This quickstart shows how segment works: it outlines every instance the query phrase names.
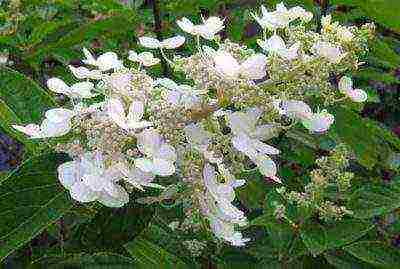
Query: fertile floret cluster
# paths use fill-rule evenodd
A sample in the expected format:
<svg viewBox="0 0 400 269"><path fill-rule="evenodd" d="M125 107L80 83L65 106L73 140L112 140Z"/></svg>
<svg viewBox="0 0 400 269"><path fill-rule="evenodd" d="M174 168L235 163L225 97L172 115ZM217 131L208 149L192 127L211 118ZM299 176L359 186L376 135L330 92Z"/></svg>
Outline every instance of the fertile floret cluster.
<svg viewBox="0 0 400 269"><path fill-rule="evenodd" d="M57 150L67 152L73 160L58 166L59 181L70 193L72 198L82 203L97 201L108 207L123 207L129 200L129 193L135 190L144 191L148 188L164 189L162 196L170 191L163 179L185 185L185 192L174 192L173 199L188 200L187 217L202 216L207 222L215 236L236 246L242 246L248 241L237 228L247 224L245 213L235 206L235 188L245 188L246 181L234 178L247 166L255 166L262 175L278 184L285 184L285 179L278 177L278 168L274 159L279 158L280 150L270 145L267 141L298 123L312 133L326 132L334 122L334 116L323 108L333 103L346 101L363 102L368 98L365 91L353 88L352 80L347 74L359 67L358 55L365 51L365 45L373 29L372 24L359 28L342 26L332 22L329 16L322 18L322 32L313 31L313 14L300 7L287 8L281 2L273 12L261 7L262 15L252 14L264 31L258 42L259 51L226 40L221 42L217 35L224 27L223 19L211 17L196 25L185 17L176 23L185 32L194 37L197 50L192 56L171 56L172 50L184 45L186 38L180 35L162 40L151 37L140 37L139 42L143 47L158 51L173 70L187 77L183 85L168 78L153 78L145 70L162 62L150 52L129 52L128 62L120 59L115 52L107 52L97 57L84 48L84 66L69 66L71 72L79 82L69 85L59 78L51 78L46 82L50 91L67 96L70 101L65 108L55 108L47 111L41 124L17 125L13 127L34 139L53 139L63 136L62 141L55 146ZM319 211L328 211L332 206L326 203ZM332 76L339 78L337 84L332 84ZM324 100L316 106L310 100ZM340 186L345 189L346 183L341 181ZM209 46L201 45L204 38Z"/></svg>

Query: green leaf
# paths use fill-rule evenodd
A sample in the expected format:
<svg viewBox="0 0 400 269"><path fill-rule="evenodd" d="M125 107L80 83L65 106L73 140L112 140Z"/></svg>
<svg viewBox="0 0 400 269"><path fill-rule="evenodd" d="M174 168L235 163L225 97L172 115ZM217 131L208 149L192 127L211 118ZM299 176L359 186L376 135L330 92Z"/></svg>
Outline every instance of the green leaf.
<svg viewBox="0 0 400 269"><path fill-rule="evenodd" d="M243 172L241 178L246 179L247 183L245 188L240 188L238 191L238 196L241 202L248 208L254 209L258 208L262 208L268 189L268 186L266 181L256 168L255 170Z"/></svg>
<svg viewBox="0 0 400 269"><path fill-rule="evenodd" d="M97 38L114 37L119 34L127 34L127 25L132 29L139 20L133 11L129 12L121 12L121 13L105 19L99 20L85 24L71 31L61 38L54 42L48 43L42 43L26 53L24 57L27 62L34 66L39 65L45 57L57 55L59 51L64 51L67 49L72 49L75 45L82 46L84 42L90 42ZM72 59L65 59L66 63L70 60Z"/></svg>
<svg viewBox="0 0 400 269"><path fill-rule="evenodd" d="M381 215L390 212L396 208L400 207L400 182L395 180L391 185L387 186L379 185L368 185L361 188L355 191L348 202L346 207L354 212L354 217L361 219L367 219L372 217L376 215Z"/></svg>
<svg viewBox="0 0 400 269"><path fill-rule="evenodd" d="M40 121L45 111L50 108L56 106L55 100L43 89L35 82L18 72L6 67L0 67L0 126L8 133L27 146L32 151L37 145L37 144L12 128L11 124L21 124L36 123Z"/></svg>
<svg viewBox="0 0 400 269"><path fill-rule="evenodd" d="M327 249L333 248L337 248L355 241L363 236L370 230L375 226L370 223L354 219L348 219L346 220L342 220L333 224L329 227L325 227L327 243Z"/></svg>
<svg viewBox="0 0 400 269"><path fill-rule="evenodd" d="M341 247L342 246L351 243L365 235L369 230L373 228L373 225L366 222L364 222L357 220L349 219L337 222L331 226L325 226L317 224L311 223L302 226L301 231L301 236L304 243L308 248L313 255L317 255L329 249Z"/></svg>
<svg viewBox="0 0 400 269"><path fill-rule="evenodd" d="M88 224L81 227L77 230L75 237L80 243L80 247L89 250L97 252L104 251L108 251L120 248L124 244L132 240L142 232L148 225L153 215L154 211L151 206L141 205L137 204L132 196L130 202L122 208L110 208L104 207L100 208L99 212Z"/></svg>
<svg viewBox="0 0 400 269"><path fill-rule="evenodd" d="M135 240L128 243L124 245L125 248L130 254L138 263L140 268L187 268L191 268L180 259L174 255L170 253L161 247L147 240L141 236L138 236Z"/></svg>
<svg viewBox="0 0 400 269"><path fill-rule="evenodd" d="M303 226L300 234L304 244L305 244L311 253L314 257L325 251L327 248L327 242L328 244L326 232L323 226L318 224L312 224L310 223Z"/></svg>
<svg viewBox="0 0 400 269"><path fill-rule="evenodd" d="M113 268L113 269L136 268L136 263L132 258L121 255L116 253L103 252L101 253L88 254L84 253L71 255L63 257L53 256L44 258L37 261L33 264L35 265L51 269L52 268L56 269L63 268L84 268L91 269L89 268L98 269L102 268L106 269Z"/></svg>
<svg viewBox="0 0 400 269"><path fill-rule="evenodd" d="M390 132L384 130L372 121L363 119L356 113L344 107L339 107L335 109L335 123L332 129L332 132L336 132L340 139L351 147L355 154L360 164L370 169L371 169L380 161L385 160L392 154L391 145L397 147L400 145L397 138L390 134Z"/></svg>
<svg viewBox="0 0 400 269"><path fill-rule="evenodd" d="M370 265L364 262L345 252L333 251L332 252L323 254L325 258L328 262L328 263L339 269L371 269Z"/></svg>
<svg viewBox="0 0 400 269"><path fill-rule="evenodd" d="M371 18L377 22L381 24L398 32L400 32L400 17L398 11L400 8L400 2L397 0L330 0L329 3L332 4L338 4L349 5L353 7L359 7L364 11L365 15Z"/></svg>
<svg viewBox="0 0 400 269"><path fill-rule="evenodd" d="M25 162L21 167L1 180L0 187L0 261L29 241L65 214L72 208L72 204L69 195L65 190L58 182L56 171L59 164L66 160L65 155L55 154L48 154L40 156L34 157Z"/></svg>
<svg viewBox="0 0 400 269"><path fill-rule="evenodd" d="M344 247L344 250L361 260L379 267L388 268L398 268L400 263L400 256L399 252L395 249L386 245L381 242L377 241L361 241L348 246Z"/></svg>

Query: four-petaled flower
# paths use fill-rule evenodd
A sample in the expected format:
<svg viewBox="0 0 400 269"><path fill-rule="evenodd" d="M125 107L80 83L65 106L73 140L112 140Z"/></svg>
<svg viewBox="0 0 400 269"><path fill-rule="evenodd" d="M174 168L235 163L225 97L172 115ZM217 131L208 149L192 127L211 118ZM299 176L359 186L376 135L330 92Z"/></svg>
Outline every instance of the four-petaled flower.
<svg viewBox="0 0 400 269"><path fill-rule="evenodd" d="M177 21L178 26L184 31L191 34L196 36L200 36L208 40L212 40L214 39L216 34L225 28L222 20L220 18L216 17L209 17L209 18L205 20L203 18L203 24L198 25L194 25L190 20L185 17Z"/></svg>
<svg viewBox="0 0 400 269"><path fill-rule="evenodd" d="M351 78L346 76L345 76L340 79L338 86L339 90L346 95L352 100L355 102L364 102L368 99L368 95L367 94L364 90L360 89L353 89L353 83Z"/></svg>
<svg viewBox="0 0 400 269"><path fill-rule="evenodd" d="M258 167L261 173L279 183L282 181L276 176L277 169L275 163L268 155L275 155L279 154L279 150L262 142L264 140L268 139L272 132L273 132L274 126L270 125L265 125L255 126L262 112L259 108L253 108L245 112L236 112L228 116L229 120L229 125L233 133L232 144L237 150L243 153L251 159Z"/></svg>
<svg viewBox="0 0 400 269"><path fill-rule="evenodd" d="M164 142L162 138L158 132L154 129L146 129L140 133L137 137L137 146L140 151L145 157L135 159L135 166L144 172L153 174L161 176L167 176L171 175L175 173L175 163L177 156L174 148L170 145Z"/></svg>
<svg viewBox="0 0 400 269"><path fill-rule="evenodd" d="M42 122L40 126L36 124L29 124L25 126L17 125L12 125L13 128L27 135L32 139L48 138L55 137L59 137L64 135L68 133L71 129L71 119L74 117L75 113L74 111L68 109L58 108L48 110L45 114L45 118Z"/></svg>
<svg viewBox="0 0 400 269"><path fill-rule="evenodd" d="M83 203L97 201L109 207L121 207L129 201L129 196L125 189L117 183L124 176L121 172L119 163L108 168L105 168L104 160L102 154L98 152L89 152L81 156L80 159L62 164L58 168L58 176L61 183L70 193L73 199Z"/></svg>

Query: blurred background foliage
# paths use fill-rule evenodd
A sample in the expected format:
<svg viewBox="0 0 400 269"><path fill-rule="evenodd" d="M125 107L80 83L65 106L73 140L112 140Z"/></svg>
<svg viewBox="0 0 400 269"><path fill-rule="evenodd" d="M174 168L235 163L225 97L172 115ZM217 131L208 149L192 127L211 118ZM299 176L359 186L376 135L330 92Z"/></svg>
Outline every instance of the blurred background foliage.
<svg viewBox="0 0 400 269"><path fill-rule="evenodd" d="M49 77L58 76L73 81L66 64L80 64L82 47L89 47L95 54L112 50L126 58L129 49L144 50L137 46L137 37L146 34L167 37L180 32L175 21L184 16L200 22L202 16L216 15L224 18L227 26L221 36L253 47L260 30L250 17L250 12L258 11L260 3L272 8L279 0L63 0L0 0L0 172L0 217L0 259L6 268L400 268L400 214L400 179L398 175L400 167L400 0L289 0L284 2L289 6L300 5L314 12L317 21L324 14L332 14L335 20L347 25L360 25L373 21L377 26L377 33L368 54L363 56L364 65L354 77L358 86L368 91L369 101L364 107L350 104L329 109L335 114L336 124L327 134L315 137L298 128L273 141L281 151L280 175L289 189L301 190L309 179L306 174L315 167L315 159L326 154L337 144L343 142L350 146L354 154L351 167L357 174L349 194L342 199L354 213L353 217L334 223L323 223L314 216L301 215L297 223L290 225L276 220L271 211L271 205L282 200L273 185L250 171L244 172L243 177L249 179L247 187L240 190L238 203L248 214L251 224L245 233L254 238L248 247L239 249L220 244L212 244L212 235L201 230L193 235L172 230L168 223L182 215L182 205L155 204L151 206L138 204L133 198L130 205L120 209L107 209L97 205L83 207L73 203L56 181L56 168L67 156L46 152L41 145L13 131L10 124L37 122L45 110L65 101L45 90L44 83ZM209 242L201 252L191 242ZM164 67L151 70L157 76L170 71ZM188 43L179 51L183 54L192 51L193 47ZM144 194L134 193L138 200Z"/></svg>

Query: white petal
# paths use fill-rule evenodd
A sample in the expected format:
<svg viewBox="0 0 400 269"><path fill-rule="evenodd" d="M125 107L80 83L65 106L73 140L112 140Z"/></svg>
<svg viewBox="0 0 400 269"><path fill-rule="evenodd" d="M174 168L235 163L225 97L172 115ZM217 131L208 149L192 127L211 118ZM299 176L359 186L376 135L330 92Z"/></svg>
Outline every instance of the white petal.
<svg viewBox="0 0 400 269"><path fill-rule="evenodd" d="M143 46L152 49L156 49L161 47L161 43L156 39L151 37L140 37L139 39L139 43Z"/></svg>
<svg viewBox="0 0 400 269"><path fill-rule="evenodd" d="M145 130L144 130L139 134L137 138L138 140L137 145L139 150L144 154L148 156L152 156L158 151L162 144L162 138L158 132L154 129L147 129Z"/></svg>
<svg viewBox="0 0 400 269"><path fill-rule="evenodd" d="M74 112L72 110L61 108L54 108L56 109L51 109L46 111L45 113L45 117L52 122L57 123L68 121L74 116Z"/></svg>
<svg viewBox="0 0 400 269"><path fill-rule="evenodd" d="M281 2L276 5L276 10L280 12L284 12L288 11L288 10L284 4L285 3Z"/></svg>
<svg viewBox="0 0 400 269"><path fill-rule="evenodd" d="M106 52L98 57L96 64L100 70L105 71L112 69L117 69L122 67L123 66L121 61L118 58L117 54L113 52Z"/></svg>
<svg viewBox="0 0 400 269"><path fill-rule="evenodd" d="M78 180L79 168L79 164L75 161L70 161L72 162L67 162L62 164L57 168L58 174L58 178L60 182L66 189L70 189L74 183Z"/></svg>
<svg viewBox="0 0 400 269"><path fill-rule="evenodd" d="M203 25L198 25L194 27L194 32L199 35L203 38L209 40L213 40L215 36L215 32L213 32L207 25L201 24Z"/></svg>
<svg viewBox="0 0 400 269"><path fill-rule="evenodd" d="M41 130L39 136L38 134L38 138L39 138L60 137L66 134L70 131L71 127L71 125L70 121L58 122L59 123L55 122L48 120L50 119L45 119L42 123L40 127Z"/></svg>
<svg viewBox="0 0 400 269"><path fill-rule="evenodd" d="M70 90L68 85L62 80L54 77L47 80L47 86L49 89L50 90L54 92L64 94L68 94Z"/></svg>
<svg viewBox="0 0 400 269"><path fill-rule="evenodd" d="M18 131L23 133L29 136L35 136L39 135L40 131L40 126L36 124L29 124L25 126L17 125L12 125L12 127Z"/></svg>
<svg viewBox="0 0 400 269"><path fill-rule="evenodd" d="M90 98L94 96L91 92L92 89L94 89L94 84L90 82L86 81L87 82L82 82L76 83L71 86L71 92L74 96L82 98Z"/></svg>
<svg viewBox="0 0 400 269"><path fill-rule="evenodd" d="M247 135L242 134L240 135L234 136L232 139L232 143L235 148L239 151L244 153L247 152L248 152L253 149L252 148L251 141Z"/></svg>
<svg viewBox="0 0 400 269"><path fill-rule="evenodd" d="M276 175L277 170L276 165L272 159L266 156L259 156L257 159L257 163L256 163L261 173L262 174L268 177L272 177Z"/></svg>
<svg viewBox="0 0 400 269"><path fill-rule="evenodd" d="M83 48L83 52L85 56L86 59L82 61L86 64L91 65L95 65L96 63L96 61L92 54L90 52L87 48Z"/></svg>
<svg viewBox="0 0 400 269"><path fill-rule="evenodd" d="M266 125L261 125L256 127L255 131L252 133L252 137L260 140L263 141L273 138L277 133L277 129L275 125L271 124L264 124Z"/></svg>
<svg viewBox="0 0 400 269"><path fill-rule="evenodd" d="M142 65L146 67L155 65L159 63L160 61L160 59L154 57L152 53L150 52L143 52L138 55L140 61Z"/></svg>
<svg viewBox="0 0 400 269"><path fill-rule="evenodd" d="M274 147L268 145L258 140L254 139L253 142L253 144L256 149L259 153L270 155L276 155L280 153L280 151Z"/></svg>
<svg viewBox="0 0 400 269"><path fill-rule="evenodd" d="M210 141L210 136L211 134L203 129L202 127L197 124L190 124L185 127L184 130L186 137L189 143L197 145L208 145Z"/></svg>
<svg viewBox="0 0 400 269"><path fill-rule="evenodd" d="M129 202L129 196L127 192L126 191L120 193L120 196L116 197L112 196L105 192L100 193L98 199L99 202L104 205L108 207L110 207L117 208L122 207Z"/></svg>
<svg viewBox="0 0 400 269"><path fill-rule="evenodd" d="M217 180L216 177L216 173L215 168L208 163L206 163L203 169L203 177L204 183L208 189L212 192L215 192L216 190L216 184Z"/></svg>
<svg viewBox="0 0 400 269"><path fill-rule="evenodd" d="M170 38L166 39L161 42L161 46L166 49L173 49L177 48L181 46L185 43L185 37L181 36L177 36Z"/></svg>
<svg viewBox="0 0 400 269"><path fill-rule="evenodd" d="M109 181L105 184L104 189L104 191L109 195L116 198L127 197L128 197L128 195L125 189L121 186L113 182ZM128 199L129 201L129 198Z"/></svg>
<svg viewBox="0 0 400 269"><path fill-rule="evenodd" d="M121 100L120 100L116 98L111 98L108 100L107 107L107 112L109 117L119 126L124 129L128 128L127 127L126 122L126 118L124 108Z"/></svg>
<svg viewBox="0 0 400 269"><path fill-rule="evenodd" d="M129 53L128 59L131 61L136 62L140 62L140 59L138 55L135 51L131 50L127 53Z"/></svg>
<svg viewBox="0 0 400 269"><path fill-rule="evenodd" d="M354 90L347 92L348 96L355 102L364 102L368 99L368 95L367 94L364 90L360 89L354 89Z"/></svg>
<svg viewBox="0 0 400 269"><path fill-rule="evenodd" d="M339 80L338 87L341 92L345 94L349 93L348 92L353 90L353 83L351 78L346 76L344 76Z"/></svg>
<svg viewBox="0 0 400 269"><path fill-rule="evenodd" d="M178 26L184 31L188 33L193 34L193 29L194 25L190 20L185 17L183 18L182 19L177 21Z"/></svg>
<svg viewBox="0 0 400 269"><path fill-rule="evenodd" d="M138 129L142 129L153 126L153 123L148 121L140 121L138 122L130 122L128 123L126 128L129 129L135 130Z"/></svg>
<svg viewBox="0 0 400 269"><path fill-rule="evenodd" d="M284 40L279 36L275 34L272 36L266 41L264 49L269 52L277 53L284 49L286 49L286 46Z"/></svg>
<svg viewBox="0 0 400 269"><path fill-rule="evenodd" d="M157 86L160 85L168 89L172 90L176 90L178 88L178 84L172 80L168 78L160 78L156 80L154 84L156 84L153 86Z"/></svg>
<svg viewBox="0 0 400 269"><path fill-rule="evenodd" d="M171 145L167 144L163 144L159 149L154 155L154 158L158 158L167 160L173 162L177 161L177 157L175 149Z"/></svg>
<svg viewBox="0 0 400 269"><path fill-rule="evenodd" d="M305 102L301 101L290 100L288 101L283 101L281 102L282 110L283 114L292 117L302 120L307 119L312 115L312 111L311 109Z"/></svg>
<svg viewBox="0 0 400 269"><path fill-rule="evenodd" d="M71 186L70 191L71 197L76 200L83 203L87 202L91 202L96 200L97 198L97 193L93 191L79 180L78 180Z"/></svg>
<svg viewBox="0 0 400 269"><path fill-rule="evenodd" d="M145 172L140 169L135 168L130 170L129 170L127 174L124 176L126 177L125 180L130 183L133 184L140 185L147 184L151 182L152 182L155 177L153 174L146 172Z"/></svg>
<svg viewBox="0 0 400 269"><path fill-rule="evenodd" d="M149 173L153 172L154 168L153 161L147 158L137 158L139 159L135 159L135 166L139 169L144 172Z"/></svg>
<svg viewBox="0 0 400 269"><path fill-rule="evenodd" d="M244 62L241 65L241 74L245 77L251 79L261 79L265 77L266 75L266 61L267 59L265 55L259 53L254 55L250 57Z"/></svg>
<svg viewBox="0 0 400 269"><path fill-rule="evenodd" d="M302 121L303 125L312 132L319 133L327 131L330 127L334 121L334 116L326 112L320 112L322 113L318 113L311 115L313 116L308 119Z"/></svg>
<svg viewBox="0 0 400 269"><path fill-rule="evenodd" d="M173 162L168 160L156 158L154 158L153 161L153 172L157 175L163 176L167 176L171 175L175 173L175 166Z"/></svg>
<svg viewBox="0 0 400 269"><path fill-rule="evenodd" d="M291 60L296 59L298 55L298 51L300 48L300 42L295 42L290 48L286 50L284 55L282 56L285 58L290 61Z"/></svg>
<svg viewBox="0 0 400 269"><path fill-rule="evenodd" d="M106 182L104 181L107 180L103 177L98 175L88 174L82 176L82 182L92 190L95 191L101 191L104 187Z"/></svg>
<svg viewBox="0 0 400 269"><path fill-rule="evenodd" d="M230 53L224 51L221 51L217 52L214 58L215 66L216 70L222 75L232 79L236 79L238 76L240 72L241 67L237 61Z"/></svg>
<svg viewBox="0 0 400 269"><path fill-rule="evenodd" d="M142 102L138 101L133 101L130 106L127 118L128 122L128 124L132 122L138 122L142 119L144 112L144 105Z"/></svg>
<svg viewBox="0 0 400 269"><path fill-rule="evenodd" d="M88 68L84 67L77 67L77 68L71 65L68 66L74 76L79 79L88 79L86 78L93 79L100 79L102 75L100 70L89 70Z"/></svg>
<svg viewBox="0 0 400 269"><path fill-rule="evenodd" d="M209 17L204 23L205 26L214 34L218 33L220 31L224 28L223 20L222 20L218 17Z"/></svg>

